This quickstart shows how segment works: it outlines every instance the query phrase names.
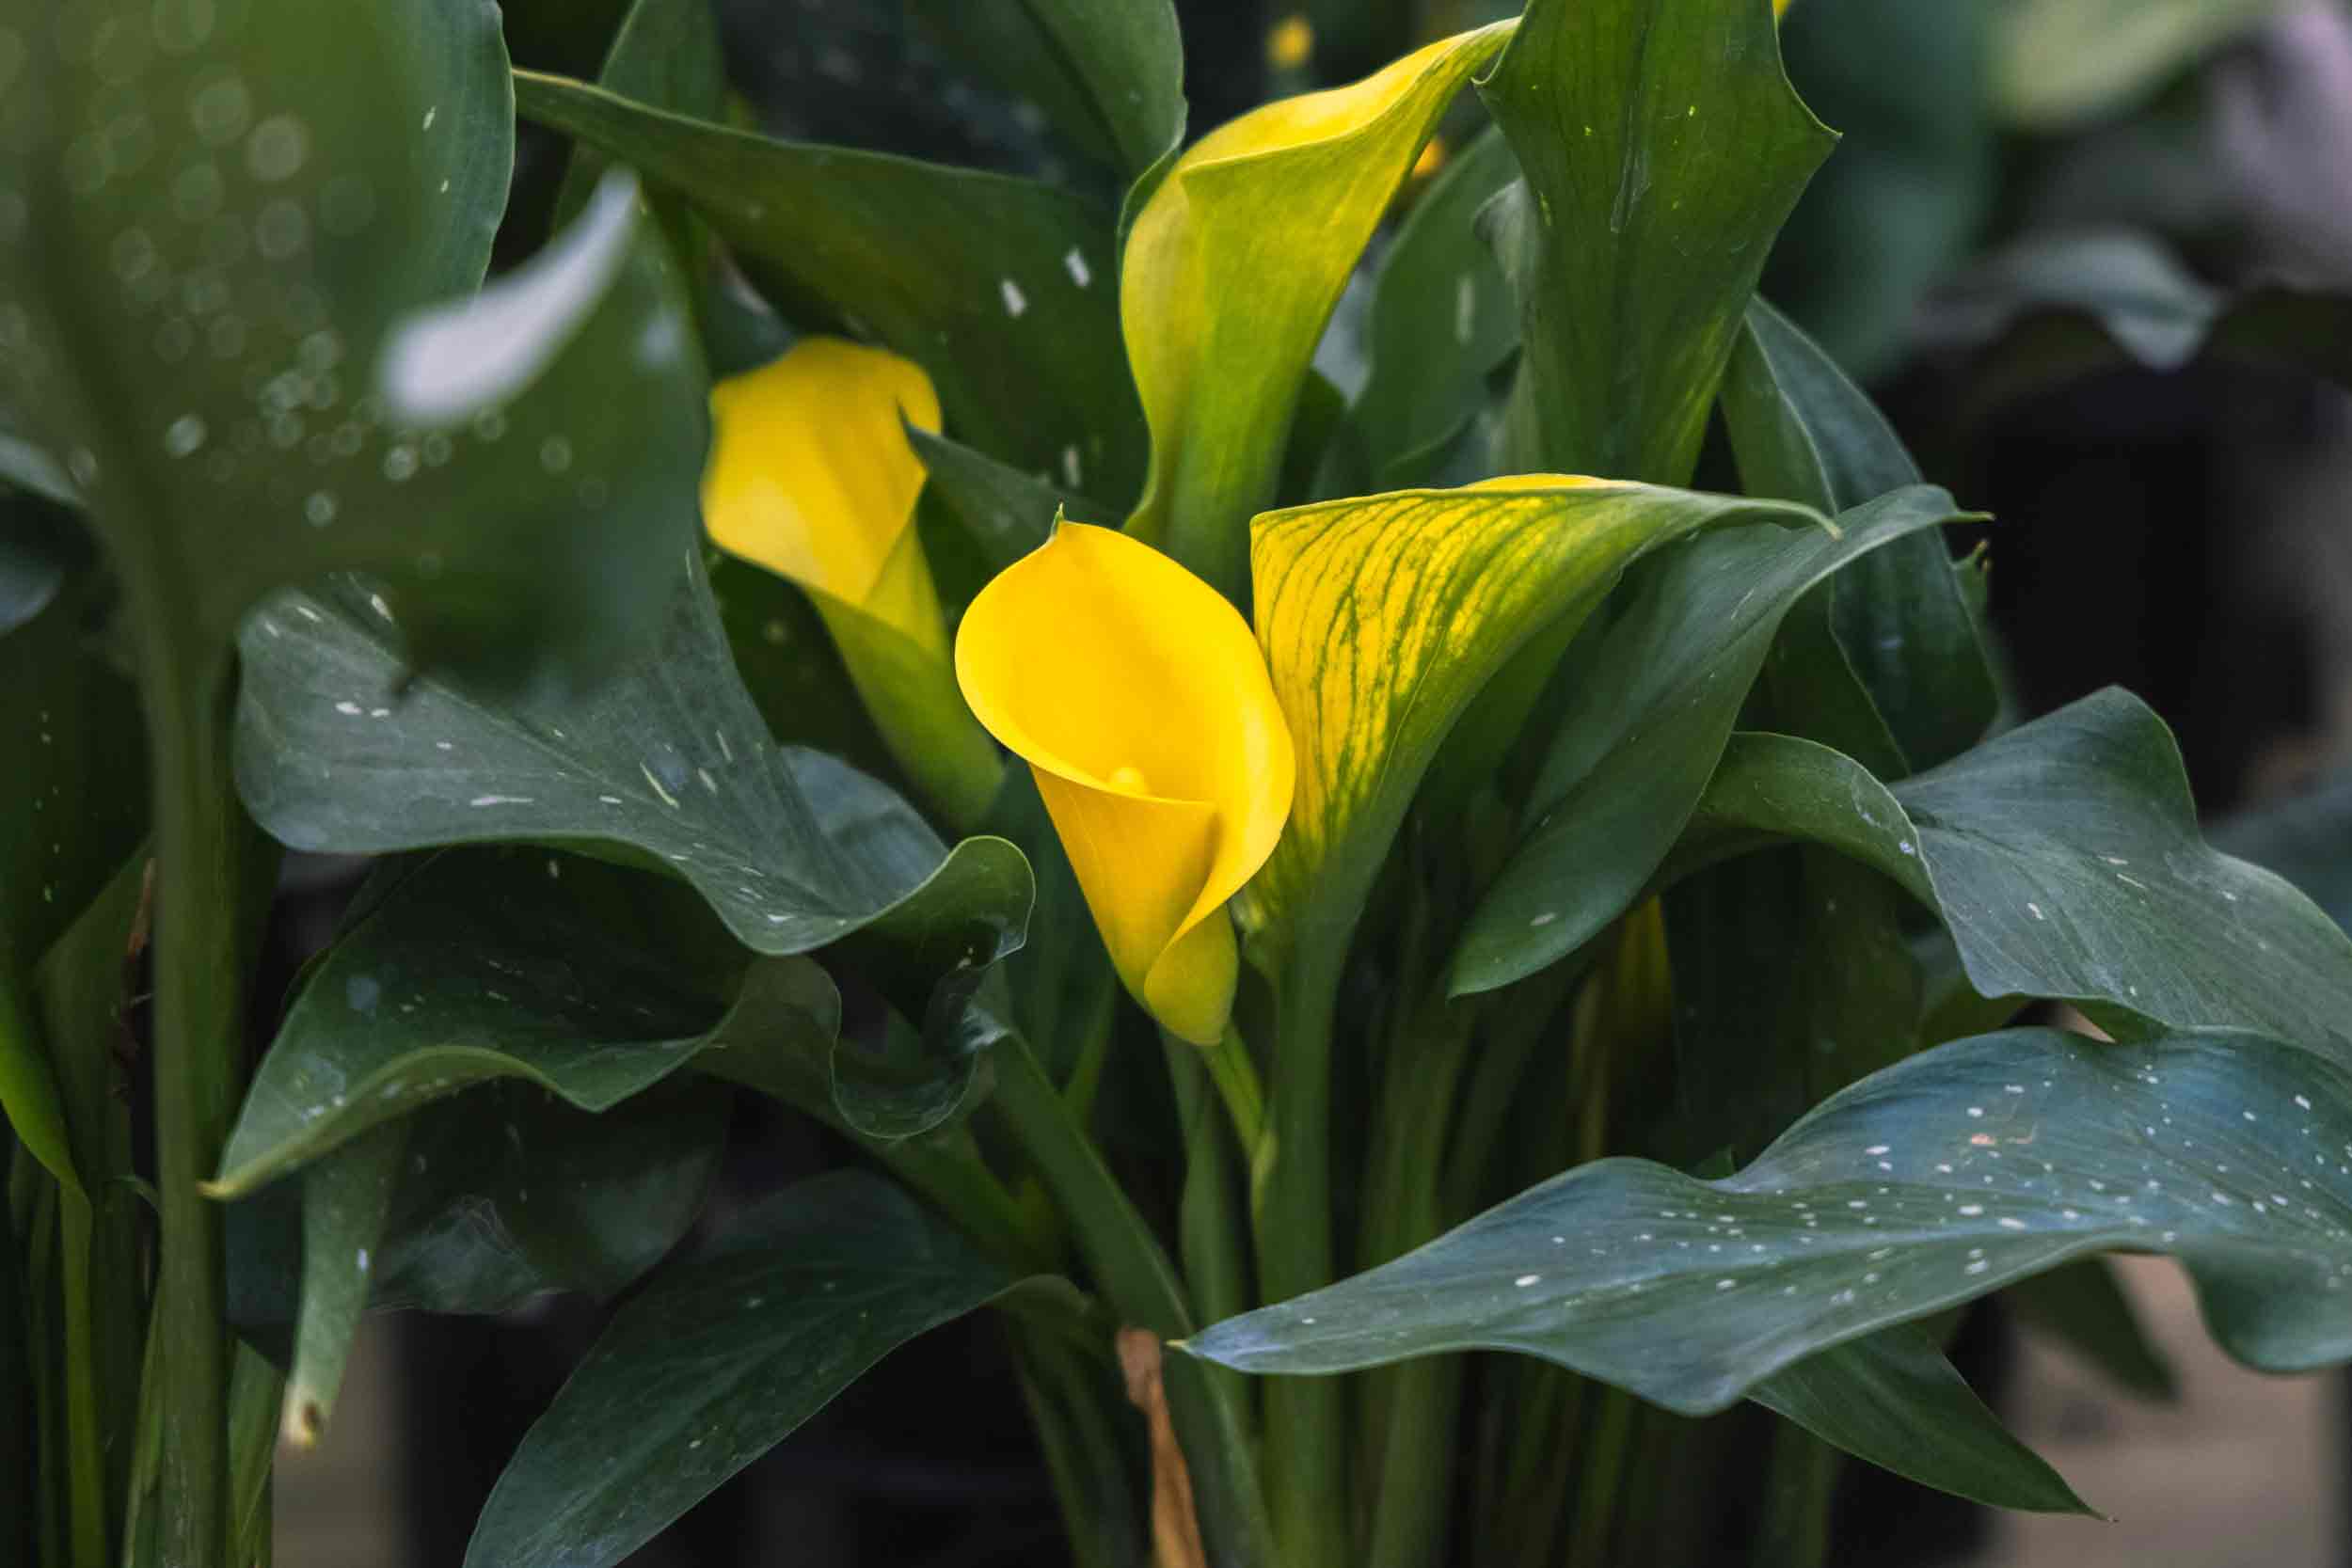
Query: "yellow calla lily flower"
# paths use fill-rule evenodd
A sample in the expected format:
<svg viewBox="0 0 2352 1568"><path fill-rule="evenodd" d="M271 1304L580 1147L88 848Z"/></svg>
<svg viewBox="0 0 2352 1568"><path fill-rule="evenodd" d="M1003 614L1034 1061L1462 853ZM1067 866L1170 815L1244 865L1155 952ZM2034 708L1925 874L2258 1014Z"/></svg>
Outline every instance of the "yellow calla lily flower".
<svg viewBox="0 0 2352 1568"><path fill-rule="evenodd" d="M902 420L930 432L940 429L941 406L930 378L919 366L892 353L837 339L814 336L762 368L721 381L710 393L715 432L701 491L706 528L720 548L790 579L810 594L884 740L913 781L961 825L984 813L1001 776L996 753L964 709L952 681L945 620L914 519L927 473L906 436Z"/></svg>
<svg viewBox="0 0 2352 1568"><path fill-rule="evenodd" d="M1116 531L1061 521L1047 543L996 577L965 612L956 645L956 671L966 699L985 728L1029 764L1118 973L1131 992L1171 1033L1201 1046L1216 1045L1226 1027L1239 970L1235 935L1224 907L1273 851L1290 809L1295 775L1294 748L1254 634L1228 601L1168 557Z"/></svg>

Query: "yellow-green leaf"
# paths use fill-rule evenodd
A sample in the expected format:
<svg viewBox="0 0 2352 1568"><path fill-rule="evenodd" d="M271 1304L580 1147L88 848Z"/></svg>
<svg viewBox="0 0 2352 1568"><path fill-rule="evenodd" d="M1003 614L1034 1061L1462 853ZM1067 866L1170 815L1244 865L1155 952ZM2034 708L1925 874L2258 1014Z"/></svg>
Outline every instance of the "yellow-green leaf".
<svg viewBox="0 0 2352 1568"><path fill-rule="evenodd" d="M1581 621L1632 561L1658 545L1708 524L1734 518L1830 526L1817 512L1798 506L1565 475L1501 478L1457 490L1423 490L1319 503L1258 517L1251 539L1259 636L1298 756L1295 808L1280 845L1246 893L1241 915L1261 961L1276 962L1301 918L1345 932L1426 768L1470 699L1537 632Z"/></svg>
<svg viewBox="0 0 2352 1568"><path fill-rule="evenodd" d="M1269 103L1215 131L1184 154L1136 219L1123 258L1121 310L1125 340L1152 438L1149 485L1128 528L1139 537L1160 545L1228 596L1239 598L1248 571L1248 519L1272 499L1295 401L1316 343L1359 256L1441 113L1466 79L1502 47L1514 24L1501 24L1432 43L1359 83Z"/></svg>

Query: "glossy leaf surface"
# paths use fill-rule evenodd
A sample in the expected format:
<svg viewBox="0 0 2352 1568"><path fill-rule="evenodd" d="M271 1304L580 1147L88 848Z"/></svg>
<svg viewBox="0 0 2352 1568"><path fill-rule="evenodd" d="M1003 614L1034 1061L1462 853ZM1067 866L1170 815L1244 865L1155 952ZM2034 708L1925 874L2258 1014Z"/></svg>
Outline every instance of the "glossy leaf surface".
<svg viewBox="0 0 2352 1568"><path fill-rule="evenodd" d="M2093 1513L2057 1472L2010 1433L1953 1368L1924 1325L1902 1323L1807 1357L1757 1385L1749 1397L1846 1451L1908 1479L1993 1507L2035 1512Z"/></svg>
<svg viewBox="0 0 2352 1568"><path fill-rule="evenodd" d="M846 1171L818 1178L779 1194L739 1218L707 1255L670 1272L626 1306L524 1441L487 1504L466 1558L479 1568L596 1568L616 1562L815 1414L858 1376L904 1341L1000 1297L1016 1283L890 1184Z"/></svg>
<svg viewBox="0 0 2352 1568"><path fill-rule="evenodd" d="M1839 534L1752 527L1692 542L1655 563L1624 610L1569 652L1581 673L1532 799L1539 803L1535 823L1468 925L1454 960L1451 984L1457 993L1494 989L1567 955L1626 909L1667 855L1705 787L1786 612L1834 571L1956 515L1948 495L1918 486L1843 515Z"/></svg>
<svg viewBox="0 0 2352 1568"><path fill-rule="evenodd" d="M1268 103L1213 132L1184 152L1134 221L1122 260L1120 307L1127 348L1152 432L1152 479L1129 530L1165 549L1229 597L1242 598L1251 564L1248 518L1272 502L1296 400L1321 334L1360 253L1438 117L1466 79L1502 46L1510 24L1500 24L1435 42L1358 84Z"/></svg>
<svg viewBox="0 0 2352 1568"><path fill-rule="evenodd" d="M661 634L591 696L566 704L498 701L409 672L387 608L358 587L275 600L249 623L244 638L245 678L239 711L238 785L257 821L291 847L356 853L503 840L587 840L627 847L694 885L746 946L775 955L809 950L882 920L965 920L961 950L942 958L983 964L1017 946L1030 894L1028 871L1016 849L999 840L970 840L948 854L911 808L882 786L825 756L774 745L734 673L696 550L672 556L668 618Z"/></svg>
<svg viewBox="0 0 2352 1568"><path fill-rule="evenodd" d="M1216 1325L1189 1341L1196 1354L1255 1372L1328 1372L1470 1347L1508 1349L1549 1358L1687 1414L1718 1409L1805 1355L1896 1323L1913 1320L2086 1254L2119 1248L2175 1253L2191 1267L2213 1335L2237 1359L2270 1371L2317 1368L2352 1355L2352 1078L2328 1055L2247 1035L2166 1036L2139 1044L2109 1044L2052 1031L2018 1030L1951 1043L1887 1069L1827 1101L1734 1178L1707 1183L1641 1160L1601 1160L1536 1186L1402 1259L1327 1289Z"/></svg>
<svg viewBox="0 0 2352 1568"><path fill-rule="evenodd" d="M1799 507L1555 475L1521 476L1452 491L1410 491L1294 509L1261 516L1252 532L1258 633L1299 755L1296 796L1289 829L1246 896L1244 926L1279 950L1292 923L1311 908L1350 921L1425 768L1465 707L1536 633L1575 624L1597 604L1628 564L1661 543L1708 525L1746 518L1777 522L1798 538L1823 519Z"/></svg>
<svg viewBox="0 0 2352 1568"><path fill-rule="evenodd" d="M1033 182L858 150L780 142L661 111L578 82L522 71L516 80L520 112L575 136L690 199L751 276L798 325L873 338L923 365L937 384L950 427L968 444L1034 473L1078 467L1081 483L1116 497L1132 494L1143 469L1143 430L1117 330L1111 224L1074 197Z"/></svg>
<svg viewBox="0 0 2352 1568"><path fill-rule="evenodd" d="M2250 1027L2317 1049L2344 1049L2352 1008L2352 942L2307 898L2277 875L2213 850L2199 834L2178 752L2161 721L2135 698L2112 688L1994 739L1951 763L1888 789L1837 752L1788 736L1742 736L1708 789L1686 852L1705 856L1786 835L1827 844L1884 872L1946 919L1974 990L1985 996L2037 996L2074 1001L2113 1032Z"/></svg>
<svg viewBox="0 0 2352 1568"><path fill-rule="evenodd" d="M1502 236L1502 258L1521 299L1524 354L1507 427L1512 464L1677 484L1688 482L1713 396L1772 239L1835 139L1799 102L1782 71L1773 12L1762 0L1714 0L1665 7L1644 0L1535 0L1481 91L1517 154L1531 194Z"/></svg>

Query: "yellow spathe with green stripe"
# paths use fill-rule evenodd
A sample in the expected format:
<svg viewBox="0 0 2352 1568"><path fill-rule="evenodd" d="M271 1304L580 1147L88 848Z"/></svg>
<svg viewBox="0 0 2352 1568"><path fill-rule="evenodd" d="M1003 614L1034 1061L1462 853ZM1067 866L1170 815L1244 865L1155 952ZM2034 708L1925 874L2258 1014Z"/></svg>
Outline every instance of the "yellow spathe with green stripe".
<svg viewBox="0 0 2352 1568"><path fill-rule="evenodd" d="M1295 403L1317 341L1360 253L1440 115L1470 74L1500 50L1515 24L1502 23L1435 42L1355 85L1273 102L1215 131L1184 154L1136 217L1122 261L1121 314L1128 351L1153 442L1147 492L1127 527L1138 537L1159 544L1229 596L1240 597L1248 571L1248 518L1270 501Z"/></svg>
<svg viewBox="0 0 2352 1568"><path fill-rule="evenodd" d="M967 701L986 729L1029 764L1120 980L1171 1034L1204 1046L1216 1043L1226 1027L1239 971L1235 937L1224 906L1273 851L1293 800L1294 750L1255 639L1229 602L1161 552L1115 531L1062 521L1046 544L996 577L968 609L957 636L956 671Z"/></svg>
<svg viewBox="0 0 2352 1568"><path fill-rule="evenodd" d="M1730 515L1829 526L1804 507L1565 474L1494 479L1460 489L1410 491L1319 503L1260 515L1252 531L1252 560L1258 636L1298 755L1296 795L1288 832L1238 906L1265 960L1279 960L1295 921L1311 905L1349 924L1425 770L1460 715L1507 661L1540 631L1562 636L1590 611L1632 560L1658 544Z"/></svg>
<svg viewBox="0 0 2352 1568"><path fill-rule="evenodd" d="M995 753L962 706L952 679L945 620L914 518L927 474L906 436L904 423L937 432L941 407L930 379L918 365L886 351L834 338L809 337L765 367L719 382L710 394L715 432L700 491L706 528L720 548L790 579L810 594L879 730L911 780L960 826L985 812L1001 774Z"/></svg>

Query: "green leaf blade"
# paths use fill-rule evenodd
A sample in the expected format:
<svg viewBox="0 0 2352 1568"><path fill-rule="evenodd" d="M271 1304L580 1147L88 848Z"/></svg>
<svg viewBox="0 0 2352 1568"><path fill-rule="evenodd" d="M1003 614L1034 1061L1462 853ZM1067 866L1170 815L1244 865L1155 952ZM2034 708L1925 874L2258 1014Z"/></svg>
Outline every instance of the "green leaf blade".
<svg viewBox="0 0 2352 1568"><path fill-rule="evenodd" d="M1537 0L1480 90L1518 156L1532 197L1503 234L1503 261L1520 290L1525 352L1506 430L1512 466L1679 484L1689 480L1714 393L1773 237L1836 139L1797 99L1782 70L1772 8L1761 0L1720 0L1669 7L1635 0L1596 5Z"/></svg>
<svg viewBox="0 0 2352 1568"><path fill-rule="evenodd" d="M628 1305L529 1434L492 1495L465 1560L479 1568L598 1568L617 1561L792 1431L899 1343L998 1299L1017 1283L892 1187L863 1174L834 1173L787 1190L743 1218L713 1254L673 1272Z"/></svg>
<svg viewBox="0 0 2352 1568"><path fill-rule="evenodd" d="M1188 1342L1195 1354L1248 1371L1326 1373L1468 1348L1512 1350L1553 1360L1685 1414L1718 1410L1803 1357L1892 1324L1909 1322L2079 1257L2116 1248L2174 1253L2191 1267L2215 1337L2236 1358L2264 1370L2309 1370L2352 1357L2352 1077L2324 1054L2247 1035L2170 1036L2138 1044L2110 1044L2047 1030L2014 1030L1943 1046L1867 1079L1817 1109L1734 1178L1707 1183L1641 1160L1602 1160L1533 1188L1406 1258L1325 1290L1218 1324Z"/></svg>

